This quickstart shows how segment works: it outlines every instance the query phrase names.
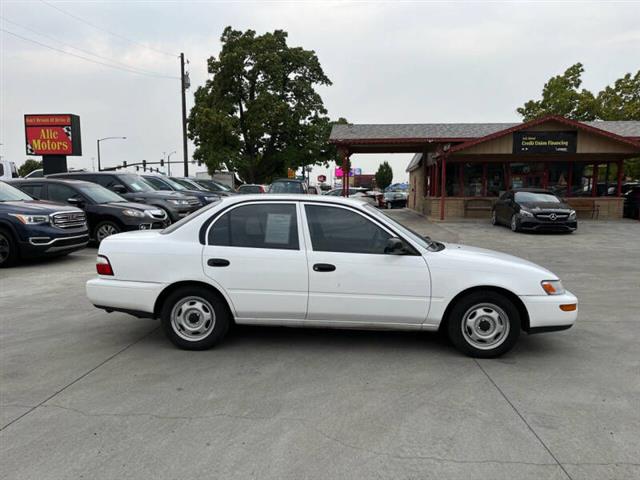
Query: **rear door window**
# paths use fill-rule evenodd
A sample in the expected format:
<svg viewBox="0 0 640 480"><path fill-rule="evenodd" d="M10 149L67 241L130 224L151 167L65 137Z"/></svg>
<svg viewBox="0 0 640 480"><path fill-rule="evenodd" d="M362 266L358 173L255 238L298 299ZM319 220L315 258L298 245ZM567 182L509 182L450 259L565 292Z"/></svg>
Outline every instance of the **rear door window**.
<svg viewBox="0 0 640 480"><path fill-rule="evenodd" d="M256 248L299 250L298 230L295 204L253 204L238 207L224 214L214 223L209 232L208 244L211 245Z"/></svg>

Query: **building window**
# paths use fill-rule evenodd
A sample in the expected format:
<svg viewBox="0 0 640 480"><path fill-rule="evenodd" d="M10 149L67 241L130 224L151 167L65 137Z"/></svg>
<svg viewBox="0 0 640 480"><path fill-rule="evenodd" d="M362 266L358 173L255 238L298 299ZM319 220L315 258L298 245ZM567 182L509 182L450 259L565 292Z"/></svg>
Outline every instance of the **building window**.
<svg viewBox="0 0 640 480"><path fill-rule="evenodd" d="M567 190L569 179L569 170L570 162L548 162L548 169L547 188L559 197L563 197L567 195Z"/></svg>
<svg viewBox="0 0 640 480"><path fill-rule="evenodd" d="M491 197L499 197L506 189L506 169L508 168L508 164L502 163L488 163L486 169L487 174L486 181L486 196Z"/></svg>

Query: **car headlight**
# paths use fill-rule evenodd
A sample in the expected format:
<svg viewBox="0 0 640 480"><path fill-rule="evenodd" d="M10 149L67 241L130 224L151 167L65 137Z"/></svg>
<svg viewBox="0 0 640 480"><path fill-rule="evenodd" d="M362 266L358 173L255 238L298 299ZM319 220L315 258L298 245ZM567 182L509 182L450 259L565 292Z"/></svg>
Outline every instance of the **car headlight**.
<svg viewBox="0 0 640 480"><path fill-rule="evenodd" d="M529 217L533 217L533 213L532 213L529 211L522 208L521 208L519 212L521 216Z"/></svg>
<svg viewBox="0 0 640 480"><path fill-rule="evenodd" d="M32 225L45 224L49 223L49 217L45 215L40 215L18 214L8 214L18 219L22 224Z"/></svg>
<svg viewBox="0 0 640 480"><path fill-rule="evenodd" d="M171 199L167 201L175 205L188 206L189 204L190 203L186 200Z"/></svg>
<svg viewBox="0 0 640 480"><path fill-rule="evenodd" d="M575 210L571 210L569 215L569 219L576 219L576 212Z"/></svg>
<svg viewBox="0 0 640 480"><path fill-rule="evenodd" d="M164 211L159 209L156 209L152 210L145 210L145 213L149 216L153 218L158 217L162 218L166 216Z"/></svg>
<svg viewBox="0 0 640 480"><path fill-rule="evenodd" d="M144 217L144 212L137 210L130 209L126 209L122 211L123 215L131 217Z"/></svg>
<svg viewBox="0 0 640 480"><path fill-rule="evenodd" d="M549 295L560 295L565 293L565 290L560 280L548 280L540 282L544 291Z"/></svg>

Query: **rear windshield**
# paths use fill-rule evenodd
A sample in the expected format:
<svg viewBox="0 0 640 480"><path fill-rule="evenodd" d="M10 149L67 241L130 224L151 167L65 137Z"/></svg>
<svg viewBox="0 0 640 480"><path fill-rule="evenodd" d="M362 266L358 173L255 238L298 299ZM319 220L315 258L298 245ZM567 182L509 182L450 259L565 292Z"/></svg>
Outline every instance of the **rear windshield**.
<svg viewBox="0 0 640 480"><path fill-rule="evenodd" d="M212 208L216 207L220 204L221 200L213 202L189 215L172 224L168 227L164 229L159 233L163 234L170 234L201 215L208 212Z"/></svg>

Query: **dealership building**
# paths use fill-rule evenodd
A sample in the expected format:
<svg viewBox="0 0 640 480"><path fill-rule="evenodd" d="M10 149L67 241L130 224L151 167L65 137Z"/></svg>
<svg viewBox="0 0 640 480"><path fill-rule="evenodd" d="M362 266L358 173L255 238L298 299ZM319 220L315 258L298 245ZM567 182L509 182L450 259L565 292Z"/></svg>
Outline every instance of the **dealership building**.
<svg viewBox="0 0 640 480"><path fill-rule="evenodd" d="M521 123L387 124L366 124L334 125L329 142L336 145L344 165L352 153L414 153L408 166L410 189L408 206L434 220L469 218L487 218L494 201L508 188L542 188L551 190L577 210L579 218L610 219L623 217L624 160L640 156L640 121L576 121L557 116L549 116Z"/></svg>

